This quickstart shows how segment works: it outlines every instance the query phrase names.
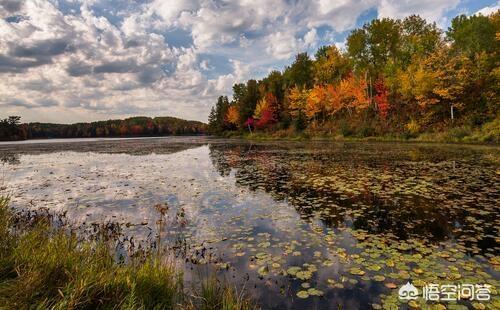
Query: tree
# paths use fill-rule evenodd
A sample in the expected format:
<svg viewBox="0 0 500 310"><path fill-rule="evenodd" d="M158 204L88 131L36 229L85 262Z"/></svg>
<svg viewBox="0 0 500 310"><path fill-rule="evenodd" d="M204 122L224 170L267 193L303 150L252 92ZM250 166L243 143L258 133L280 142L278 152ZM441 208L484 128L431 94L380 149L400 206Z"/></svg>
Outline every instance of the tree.
<svg viewBox="0 0 500 310"><path fill-rule="evenodd" d="M21 116L10 116L0 121L0 140L19 140L27 138L27 131L25 126L21 126L20 122Z"/></svg>
<svg viewBox="0 0 500 310"><path fill-rule="evenodd" d="M261 116L255 123L256 127L259 128L265 128L275 123L276 122L276 118L274 113L268 109L264 109L261 114Z"/></svg>
<svg viewBox="0 0 500 310"><path fill-rule="evenodd" d="M295 117L296 117L302 114L305 114L307 99L309 95L309 91L307 90L303 90L297 87L293 87L290 91L289 96L289 104L290 114Z"/></svg>
<svg viewBox="0 0 500 310"><path fill-rule="evenodd" d="M389 61L396 64L400 52L401 30L399 22L388 18L384 18L382 19L376 19L364 26L367 34L367 43L369 47L370 54L375 76L382 72Z"/></svg>
<svg viewBox="0 0 500 310"><path fill-rule="evenodd" d="M376 95L375 94L374 100L379 114L382 119L386 119L390 108L390 106L388 98L388 90L385 85L384 80L385 79L381 78L376 81L374 86Z"/></svg>
<svg viewBox="0 0 500 310"><path fill-rule="evenodd" d="M435 23L430 24L426 22L426 20L417 15L411 15L403 20L401 24L402 31L401 46L401 55L402 68L406 68L414 57L424 57L429 55L435 51L440 46L441 40L441 32Z"/></svg>
<svg viewBox="0 0 500 310"><path fill-rule="evenodd" d="M351 32L347 38L347 55L351 60L353 64L353 68L355 72L363 72L370 68L370 54L368 46L368 37L366 31L363 29L356 29Z"/></svg>
<svg viewBox="0 0 500 310"><path fill-rule="evenodd" d="M438 108L430 111L446 113L449 109L450 120L455 118L455 109L463 107L463 100L467 86L471 81L472 64L470 60L463 55L451 55L448 48L444 46L424 59L412 64L408 73L403 75L402 92L407 96L414 97L422 109L428 110L434 107Z"/></svg>
<svg viewBox="0 0 500 310"><path fill-rule="evenodd" d="M314 78L315 83L324 85L327 84L340 81L343 78L351 71L351 68L349 60L341 54L339 50L334 46L324 47L320 57L316 59L313 66Z"/></svg>
<svg viewBox="0 0 500 310"><path fill-rule="evenodd" d="M306 109L307 99L309 95L309 90L297 88L298 87L294 87L290 89L288 96L289 108L289 114L293 117L293 122L294 126L297 131L301 131L306 128L307 124L305 111Z"/></svg>
<svg viewBox="0 0 500 310"><path fill-rule="evenodd" d="M239 121L242 126L249 117L252 117L258 100L259 100L259 94L257 81L252 79L247 81L246 85L241 83L242 84L235 84L233 87L233 98L234 104L237 108L239 112Z"/></svg>
<svg viewBox="0 0 500 310"><path fill-rule="evenodd" d="M328 49L331 47L326 45L324 46L322 46L316 51L315 56L316 61L320 59L320 58L327 57Z"/></svg>
<svg viewBox="0 0 500 310"><path fill-rule="evenodd" d="M316 85L309 93L306 101L305 114L311 119L324 121L326 116L327 108L326 101L327 93L325 87L321 85Z"/></svg>
<svg viewBox="0 0 500 310"><path fill-rule="evenodd" d="M277 120L278 103L276 97L271 93L267 93L258 103L255 110L253 118L258 120L255 123L258 128L263 128L272 124L276 122Z"/></svg>
<svg viewBox="0 0 500 310"><path fill-rule="evenodd" d="M218 123L217 125L217 114L214 106L212 106L211 109L208 119L208 123L209 131L215 134ZM122 124L120 127L120 134L123 135L123 133L121 133L126 131L126 129L125 127L124 129Z"/></svg>
<svg viewBox="0 0 500 310"><path fill-rule="evenodd" d="M354 74L350 74L347 78L341 81L338 88L340 103L340 107L347 110L350 114L364 110L368 107L370 102L367 93L367 85L366 80L354 77Z"/></svg>
<svg viewBox="0 0 500 310"><path fill-rule="evenodd" d="M226 129L227 125L225 121L226 119L226 115L230 105L226 96L220 96L216 104L215 108L211 114L209 118L209 131L214 134L220 134Z"/></svg>
<svg viewBox="0 0 500 310"><path fill-rule="evenodd" d="M287 82L288 86L296 86L302 88L311 88L313 84L312 62L307 53L299 53L296 57L294 62L290 67L286 68L284 73L284 77Z"/></svg>
<svg viewBox="0 0 500 310"><path fill-rule="evenodd" d="M225 120L226 124L230 125L228 126L231 127L238 127L239 123L239 112L236 106L232 105L228 108L228 109L226 113Z"/></svg>
<svg viewBox="0 0 500 310"><path fill-rule="evenodd" d="M279 71L274 70L269 73L267 77L264 78L261 82L261 83L264 87L264 93L269 93L273 94L276 98L278 104L282 103L284 98L284 88L285 88L283 76L280 71Z"/></svg>
<svg viewBox="0 0 500 310"><path fill-rule="evenodd" d="M500 46L500 41L496 40L496 35L499 31L497 23L496 28L494 23L495 15L489 17L481 15L473 15L469 16L461 15L452 19L451 26L446 33L447 39L453 43L453 51L460 53L464 53L469 56L473 57L477 53L483 52L491 53L499 50Z"/></svg>

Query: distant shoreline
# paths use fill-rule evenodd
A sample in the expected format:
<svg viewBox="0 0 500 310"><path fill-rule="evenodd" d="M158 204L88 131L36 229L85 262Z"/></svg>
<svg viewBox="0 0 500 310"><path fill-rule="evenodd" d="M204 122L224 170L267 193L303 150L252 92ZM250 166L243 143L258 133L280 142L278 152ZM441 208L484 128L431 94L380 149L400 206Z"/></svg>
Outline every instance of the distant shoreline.
<svg viewBox="0 0 500 310"><path fill-rule="evenodd" d="M163 138L178 137L208 137L211 135L203 134L186 134L184 135L174 135L152 136L140 136L118 137L94 137L74 138L70 137L66 138L37 138L21 140L12 140L0 141L0 145L17 144L45 143L61 143L92 142L107 141L128 140L132 140L153 139L157 138L159 139Z"/></svg>
<svg viewBox="0 0 500 310"><path fill-rule="evenodd" d="M207 133L207 124L197 121L190 121L172 117L154 117L154 118L138 116L124 119L115 119L85 123L63 124L41 123L20 123L20 116L11 116L3 120L0 120L0 141L17 141L39 139L91 138L130 138L141 137L183 135L199 135Z"/></svg>

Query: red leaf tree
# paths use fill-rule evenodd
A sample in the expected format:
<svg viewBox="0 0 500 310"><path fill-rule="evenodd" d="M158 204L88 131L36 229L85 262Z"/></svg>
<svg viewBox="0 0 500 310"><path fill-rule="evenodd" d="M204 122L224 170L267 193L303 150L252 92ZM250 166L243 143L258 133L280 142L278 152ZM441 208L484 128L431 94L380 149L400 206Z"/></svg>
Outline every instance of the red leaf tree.
<svg viewBox="0 0 500 310"><path fill-rule="evenodd" d="M374 98L376 104L378 108L378 112L381 118L386 119L388 115L388 113L390 109L390 104L388 98L388 90L386 86L383 78L381 78L376 81L374 86L376 94Z"/></svg>

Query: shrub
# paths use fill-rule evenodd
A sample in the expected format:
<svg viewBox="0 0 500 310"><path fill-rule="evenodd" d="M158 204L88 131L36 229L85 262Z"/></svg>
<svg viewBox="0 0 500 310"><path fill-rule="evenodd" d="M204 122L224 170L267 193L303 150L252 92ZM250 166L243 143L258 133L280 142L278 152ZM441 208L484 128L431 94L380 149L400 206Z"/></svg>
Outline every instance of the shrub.
<svg viewBox="0 0 500 310"><path fill-rule="evenodd" d="M420 132L421 128L419 124L416 120L412 119L405 125L406 133L409 137L416 137Z"/></svg>

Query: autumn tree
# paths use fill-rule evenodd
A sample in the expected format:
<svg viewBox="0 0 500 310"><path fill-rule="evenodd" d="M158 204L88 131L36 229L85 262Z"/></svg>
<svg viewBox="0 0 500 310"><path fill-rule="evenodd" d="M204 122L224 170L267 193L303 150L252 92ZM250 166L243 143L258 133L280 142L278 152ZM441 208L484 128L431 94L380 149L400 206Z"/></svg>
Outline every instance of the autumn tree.
<svg viewBox="0 0 500 310"><path fill-rule="evenodd" d="M288 99L289 99L289 105L290 113L293 117L297 117L302 114L303 115L305 115L307 100L309 95L309 91L307 90L301 89L297 87L293 87L290 91Z"/></svg>
<svg viewBox="0 0 500 310"><path fill-rule="evenodd" d="M374 101L375 103L379 114L382 119L386 119L390 108L390 104L388 98L388 90L386 86L385 85L384 80L385 79L381 78L376 81L374 86L376 95L375 94Z"/></svg>
<svg viewBox="0 0 500 310"><path fill-rule="evenodd" d="M268 126L274 123L278 120L277 116L278 108L278 102L275 96L271 93L267 93L257 104L254 114L253 118L257 120L255 124L258 127L263 128Z"/></svg>
<svg viewBox="0 0 500 310"><path fill-rule="evenodd" d="M307 101L309 94L309 90L305 89L301 89L297 87L291 88L288 96L289 108L290 115L294 118L294 125L296 130L303 130L306 126L306 107Z"/></svg>
<svg viewBox="0 0 500 310"><path fill-rule="evenodd" d="M455 109L463 107L462 101L465 89L470 82L471 66L471 62L467 57L460 55L453 56L448 52L448 48L444 46L428 57L411 65L407 73L402 75L402 93L408 97L413 97L423 110L446 113L447 109L449 112L449 116L452 121L455 117ZM438 109L431 109L435 107Z"/></svg>
<svg viewBox="0 0 500 310"><path fill-rule="evenodd" d="M369 107L370 102L367 93L367 81L363 78L358 78L353 75L355 74L350 74L347 78L342 80L338 89L341 103L341 107L347 109L350 115L353 112L359 112L364 110Z"/></svg>
<svg viewBox="0 0 500 310"><path fill-rule="evenodd" d="M225 122L231 127L235 127L234 128L238 127L239 123L239 112L236 106L235 105L231 105L227 110L225 118Z"/></svg>
<svg viewBox="0 0 500 310"><path fill-rule="evenodd" d="M351 71L351 68L349 60L341 54L339 50L334 46L329 46L323 48L322 52L318 54L313 66L313 70L314 80L316 84L326 85L327 84L340 81L343 78Z"/></svg>
<svg viewBox="0 0 500 310"><path fill-rule="evenodd" d="M327 114L327 108L326 101L327 95L326 88L322 85L316 85L309 93L306 101L305 112L308 118L316 120L324 121Z"/></svg>

